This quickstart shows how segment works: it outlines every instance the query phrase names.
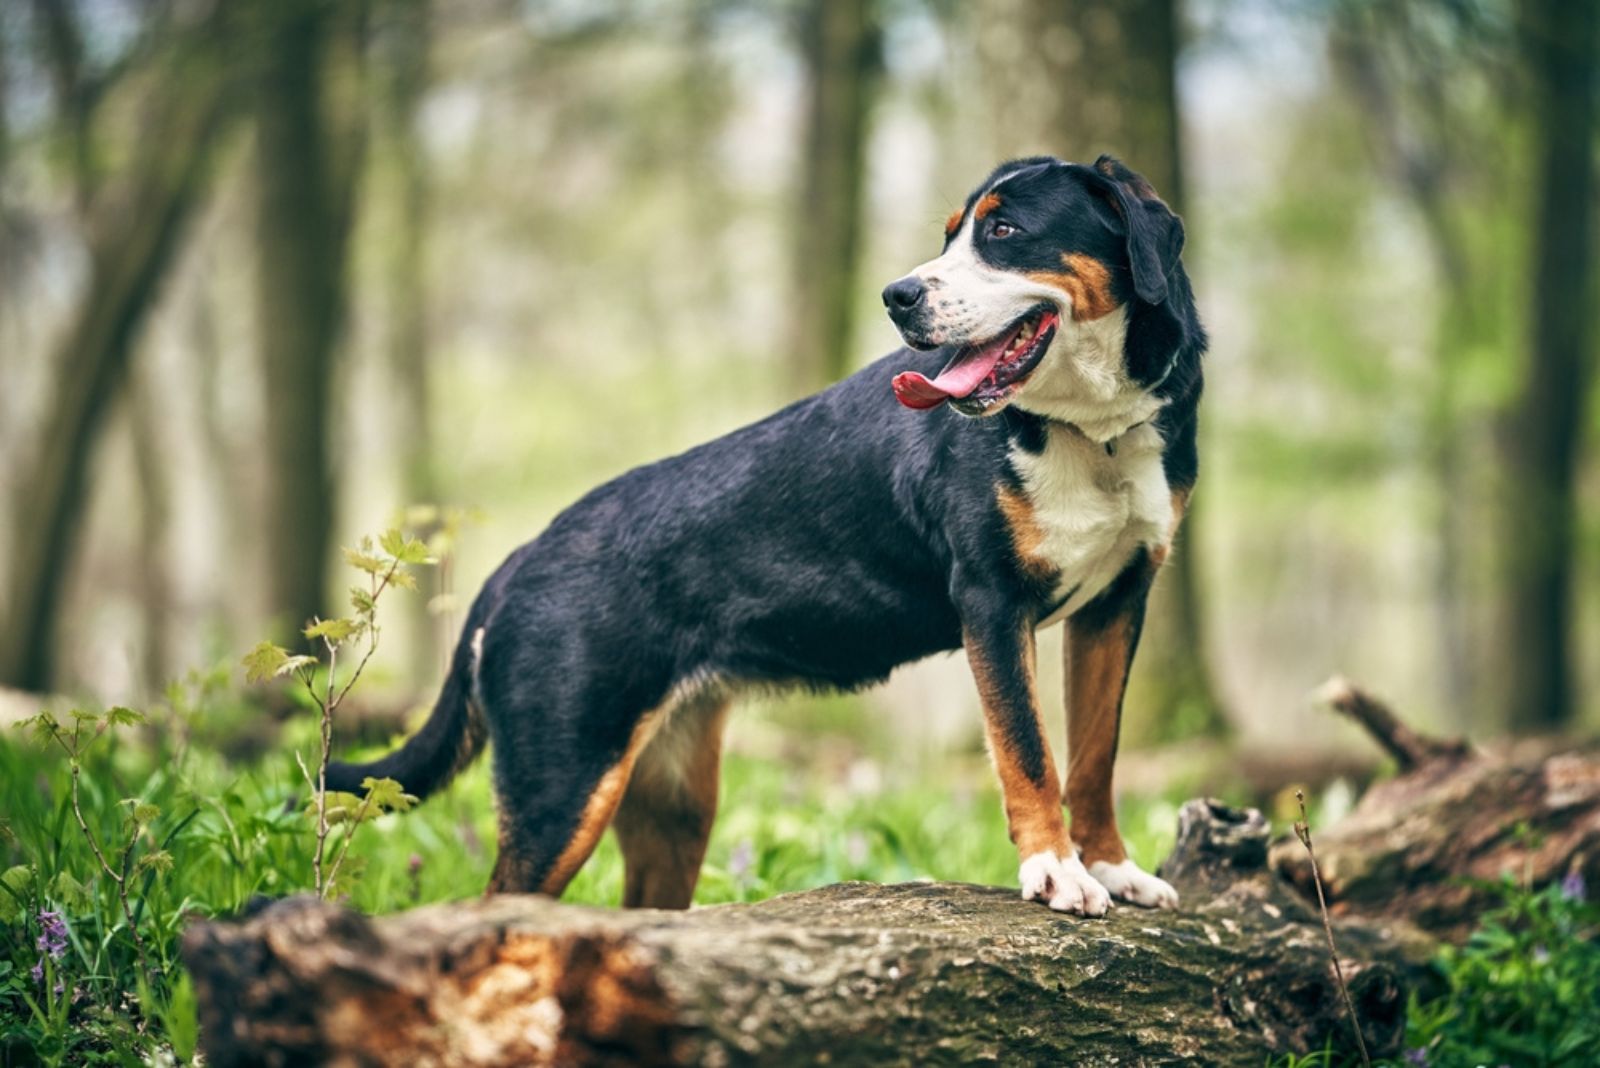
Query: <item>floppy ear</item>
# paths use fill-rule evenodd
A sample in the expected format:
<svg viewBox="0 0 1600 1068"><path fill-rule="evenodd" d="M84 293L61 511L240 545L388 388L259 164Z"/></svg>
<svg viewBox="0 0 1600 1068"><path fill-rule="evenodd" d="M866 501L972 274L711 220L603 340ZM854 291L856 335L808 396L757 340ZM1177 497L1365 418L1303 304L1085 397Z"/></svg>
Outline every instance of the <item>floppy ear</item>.
<svg viewBox="0 0 1600 1068"><path fill-rule="evenodd" d="M1109 155L1102 155L1091 168L1124 223L1127 250L1136 294L1140 300L1150 304L1161 304L1168 296L1168 278L1177 265L1184 245L1184 228L1182 222L1158 196L1146 180Z"/></svg>

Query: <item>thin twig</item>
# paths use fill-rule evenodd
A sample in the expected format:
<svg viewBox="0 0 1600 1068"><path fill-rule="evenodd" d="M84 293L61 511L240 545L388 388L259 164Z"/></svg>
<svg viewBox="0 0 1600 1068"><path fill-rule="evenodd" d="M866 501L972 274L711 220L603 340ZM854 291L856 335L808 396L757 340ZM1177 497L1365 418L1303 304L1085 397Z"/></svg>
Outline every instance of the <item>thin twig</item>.
<svg viewBox="0 0 1600 1068"><path fill-rule="evenodd" d="M70 802L76 821L102 870L115 884L117 897L135 947L141 965L147 973L152 971L143 941L134 918L128 896L126 870L133 846L132 841L123 856L124 871L120 872L110 864L82 812L79 786L81 770L78 753L78 730L75 726L71 747L61 738L58 731L54 735L57 741L68 752L70 759Z"/></svg>
<svg viewBox="0 0 1600 1068"><path fill-rule="evenodd" d="M335 709L339 706L358 680L375 651L379 633L379 629L374 621L367 624L368 647L351 677L332 702ZM396 559L380 579L374 576L371 597L374 609L379 598L389 586L394 575L400 564Z"/></svg>
<svg viewBox="0 0 1600 1068"><path fill-rule="evenodd" d="M1367 1068L1371 1068L1371 1062L1365 1043L1360 1023L1355 1011L1335 945L1320 874L1313 847L1303 792L1297 788L1295 792L1299 808L1301 819L1294 824L1295 833L1308 852L1326 938L1337 981L1357 1040L1363 1064Z"/></svg>
<svg viewBox="0 0 1600 1068"><path fill-rule="evenodd" d="M333 717L336 711L362 674L375 652L378 638L378 627L369 620L367 628L368 645L351 676L341 688L335 683L339 643L324 637L323 642L328 652L327 678L324 694L318 695L307 679L306 687L320 711L320 743L318 772L315 785L317 797L317 837L313 860L314 885L319 896L325 899L330 896L337 873L347 852L353 828L347 829L344 841L325 878L323 873L330 827L327 820L326 779L331 758ZM396 558L382 576L372 576L371 601L373 605L389 586L401 563Z"/></svg>
<svg viewBox="0 0 1600 1068"><path fill-rule="evenodd" d="M353 815L347 819L344 834L329 871L328 879L330 886L336 885L338 874L352 843L355 830L366 818L370 804L370 794L364 797Z"/></svg>
<svg viewBox="0 0 1600 1068"><path fill-rule="evenodd" d="M317 836L314 857L314 881L319 897L327 898L328 888L323 878L323 864L329 828L327 817L326 786L327 770L330 759L332 718L335 701L335 676L337 660L337 645L324 639L324 643L329 651L326 697L318 702L321 713L321 730L317 788Z"/></svg>

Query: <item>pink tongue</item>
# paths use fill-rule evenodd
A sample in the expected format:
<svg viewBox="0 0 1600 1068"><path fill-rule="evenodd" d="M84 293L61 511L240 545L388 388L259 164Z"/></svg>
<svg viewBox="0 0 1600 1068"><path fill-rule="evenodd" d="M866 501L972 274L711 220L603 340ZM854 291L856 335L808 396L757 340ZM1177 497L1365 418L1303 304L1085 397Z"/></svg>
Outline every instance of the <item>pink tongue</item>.
<svg viewBox="0 0 1600 1068"><path fill-rule="evenodd" d="M1006 344L1000 343L960 357L932 380L916 371L903 372L893 377L892 387L897 398L906 407L920 410L933 408L948 399L968 396L988 376L1004 354Z"/></svg>

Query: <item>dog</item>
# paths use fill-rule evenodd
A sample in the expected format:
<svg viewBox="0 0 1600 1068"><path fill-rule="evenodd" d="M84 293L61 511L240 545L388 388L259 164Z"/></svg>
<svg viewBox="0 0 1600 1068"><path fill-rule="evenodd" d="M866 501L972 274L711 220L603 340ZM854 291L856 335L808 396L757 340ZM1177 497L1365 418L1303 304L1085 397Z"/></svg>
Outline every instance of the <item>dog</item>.
<svg viewBox="0 0 1600 1068"><path fill-rule="evenodd" d="M1124 689L1153 579L1167 556L1197 475L1196 420L1206 339L1181 259L1184 226L1145 180L1109 156L1089 166L1038 156L1000 165L948 219L942 253L883 290L884 305L907 346L827 389L719 439L625 474L584 496L495 571L472 606L432 717L402 748L370 764L331 766L329 788L356 791L364 776L393 777L418 797L440 789L491 740L501 831L489 892L561 893L611 825L625 857L624 906L683 908L690 904L716 810L722 733L731 698L749 688L855 689L883 681L896 667L945 650L965 649L974 676L1025 897L1064 912L1100 917L1115 898L1151 908L1177 905L1173 887L1129 860L1115 820L1112 782ZM1035 631L1063 620L1068 632L1068 755L1064 793L1041 721L1035 685Z"/></svg>

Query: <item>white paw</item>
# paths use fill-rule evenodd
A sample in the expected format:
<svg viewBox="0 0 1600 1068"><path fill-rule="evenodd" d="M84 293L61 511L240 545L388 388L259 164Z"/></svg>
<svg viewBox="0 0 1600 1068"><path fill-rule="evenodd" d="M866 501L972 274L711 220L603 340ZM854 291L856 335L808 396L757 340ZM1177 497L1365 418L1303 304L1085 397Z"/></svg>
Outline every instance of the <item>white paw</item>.
<svg viewBox="0 0 1600 1068"><path fill-rule="evenodd" d="M1090 874L1114 896L1141 906L1155 908L1176 908L1179 900L1177 892L1165 881L1140 869L1130 858L1116 864L1098 861L1089 868Z"/></svg>
<svg viewBox="0 0 1600 1068"><path fill-rule="evenodd" d="M1052 852L1041 852L1024 859L1019 872L1023 899L1028 900L1045 900L1053 910L1095 917L1103 916L1111 903L1108 890L1092 877L1075 854L1063 858Z"/></svg>

